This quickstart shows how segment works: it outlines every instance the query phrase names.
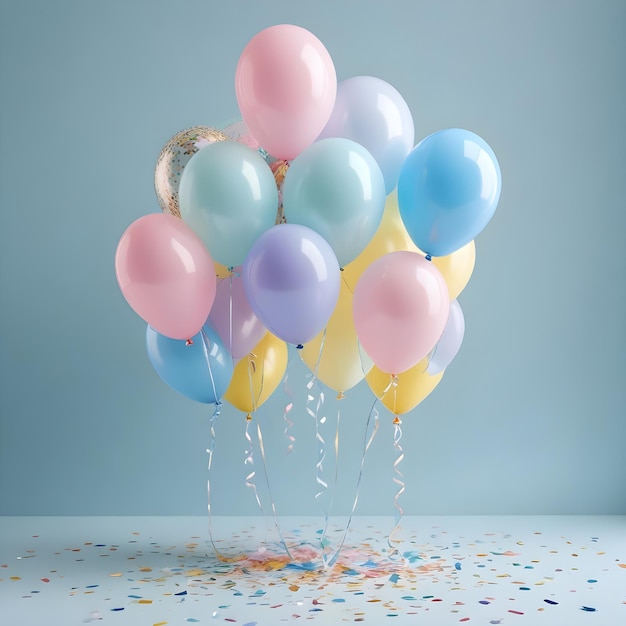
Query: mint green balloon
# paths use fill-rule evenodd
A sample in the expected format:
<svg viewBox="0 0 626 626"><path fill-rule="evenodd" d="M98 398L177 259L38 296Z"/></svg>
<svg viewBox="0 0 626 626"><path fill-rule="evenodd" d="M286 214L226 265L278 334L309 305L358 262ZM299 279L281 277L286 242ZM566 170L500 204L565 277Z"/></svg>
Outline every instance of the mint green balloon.
<svg viewBox="0 0 626 626"><path fill-rule="evenodd" d="M331 246L336 255L341 267L355 259L373 237L382 219L386 198L384 177L374 157L360 144L345 138L326 138L311 145L295 158L286 173L283 189L284 214L287 222L304 225L318 232Z"/></svg>
<svg viewBox="0 0 626 626"><path fill-rule="evenodd" d="M274 225L278 206L278 191L272 171L260 155L246 146L235 142L223 141L205 146L190 159L184 168L179 187L179 206L182 219L190 226L201 239L214 259L227 267L241 265L259 235Z"/></svg>

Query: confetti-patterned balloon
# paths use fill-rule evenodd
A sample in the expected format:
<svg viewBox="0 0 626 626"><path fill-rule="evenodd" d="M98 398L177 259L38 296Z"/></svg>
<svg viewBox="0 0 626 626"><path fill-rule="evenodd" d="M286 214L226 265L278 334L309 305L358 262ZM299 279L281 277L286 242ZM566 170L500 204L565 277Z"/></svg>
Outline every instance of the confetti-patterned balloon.
<svg viewBox="0 0 626 626"><path fill-rule="evenodd" d="M229 140L228 136L216 129L204 126L195 126L181 131L172 137L163 148L158 158L155 170L155 191L163 212L181 218L178 200L178 192L180 181L184 167L195 153L205 146L215 142Z"/></svg>

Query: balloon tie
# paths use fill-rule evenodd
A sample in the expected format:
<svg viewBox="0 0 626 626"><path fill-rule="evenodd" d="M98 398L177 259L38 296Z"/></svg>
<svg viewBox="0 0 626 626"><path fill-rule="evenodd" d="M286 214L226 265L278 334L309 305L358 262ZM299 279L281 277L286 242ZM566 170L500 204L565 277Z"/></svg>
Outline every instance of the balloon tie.
<svg viewBox="0 0 626 626"><path fill-rule="evenodd" d="M187 338L185 344L186 346L190 346L194 344L193 340L191 338Z"/></svg>
<svg viewBox="0 0 626 626"><path fill-rule="evenodd" d="M360 490L366 456L374 440L379 428L379 412L376 407L378 400L376 397L367 418L364 436L363 448L353 504L345 527L337 548L332 556L325 564L328 567L332 567L336 562L345 542L356 509L360 494Z"/></svg>
<svg viewBox="0 0 626 626"><path fill-rule="evenodd" d="M425 257L426 260L428 261L432 261L432 256L430 254L426 254Z"/></svg>
<svg viewBox="0 0 626 626"><path fill-rule="evenodd" d="M296 347L296 349L301 350L304 348L303 344L297 344Z"/></svg>

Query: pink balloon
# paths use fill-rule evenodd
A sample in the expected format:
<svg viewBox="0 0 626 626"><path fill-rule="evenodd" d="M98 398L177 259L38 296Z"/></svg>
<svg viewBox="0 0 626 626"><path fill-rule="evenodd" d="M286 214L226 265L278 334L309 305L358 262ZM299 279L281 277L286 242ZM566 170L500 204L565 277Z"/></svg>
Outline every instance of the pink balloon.
<svg viewBox="0 0 626 626"><path fill-rule="evenodd" d="M125 298L136 313L161 334L174 339L188 339L199 332L208 316L215 297L216 287L215 267L212 258L197 235L179 218L166 214L149 214L138 219L129 226L120 239L115 256L115 264L118 283Z"/></svg>
<svg viewBox="0 0 626 626"><path fill-rule="evenodd" d="M267 329L253 312L247 299L241 277L237 275L225 278L218 284L214 303L209 318L212 324L234 359L241 359L251 351L261 340L267 331Z"/></svg>
<svg viewBox="0 0 626 626"><path fill-rule="evenodd" d="M333 110L337 88L337 80L334 65L329 53L319 39L307 30L298 26L283 24L270 27L260 32L251 39L244 49L236 69L235 86L238 103L243 118L251 133L264 149L279 159L292 159L315 140L324 128Z"/></svg>
<svg viewBox="0 0 626 626"><path fill-rule="evenodd" d="M402 251L387 254L374 261L363 273L355 288L353 302L353 310L356 333L366 353L382 371L392 374L399 374L415 365L431 351L443 333L449 314L449 296L446 282L435 265L418 253Z"/></svg>

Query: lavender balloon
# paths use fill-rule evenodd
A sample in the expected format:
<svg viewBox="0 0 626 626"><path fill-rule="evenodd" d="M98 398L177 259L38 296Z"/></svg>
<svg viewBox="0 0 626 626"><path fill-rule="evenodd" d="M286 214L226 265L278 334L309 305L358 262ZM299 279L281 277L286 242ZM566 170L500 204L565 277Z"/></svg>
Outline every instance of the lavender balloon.
<svg viewBox="0 0 626 626"><path fill-rule="evenodd" d="M428 373L433 376L445 370L452 361L460 349L463 340L465 327L464 316L461 307L457 300L453 300L450 304L449 317L441 337L429 356L429 360L427 368Z"/></svg>
<svg viewBox="0 0 626 626"><path fill-rule="evenodd" d="M403 162L414 146L414 122L409 108L403 97L393 86L381 79L370 76L355 76L342 81L337 85L337 93L333 112L326 126L318 139L333 137L341 137L357 142L369 151L378 164L383 174L387 195L396 187Z"/></svg>
<svg viewBox="0 0 626 626"><path fill-rule="evenodd" d="M215 299L209 317L210 321L235 360L241 359L254 348L268 331L252 310L246 296L241 277L236 273L218 282ZM241 269L236 267L236 271Z"/></svg>
<svg viewBox="0 0 626 626"><path fill-rule="evenodd" d="M330 245L321 235L309 228L298 224L279 224L261 234L249 252L242 267L242 278L246 296L254 313L273 334L290 344L301 345L313 339L326 325L337 303L340 285L340 271L337 259Z"/></svg>

